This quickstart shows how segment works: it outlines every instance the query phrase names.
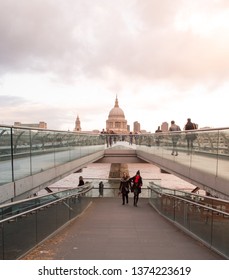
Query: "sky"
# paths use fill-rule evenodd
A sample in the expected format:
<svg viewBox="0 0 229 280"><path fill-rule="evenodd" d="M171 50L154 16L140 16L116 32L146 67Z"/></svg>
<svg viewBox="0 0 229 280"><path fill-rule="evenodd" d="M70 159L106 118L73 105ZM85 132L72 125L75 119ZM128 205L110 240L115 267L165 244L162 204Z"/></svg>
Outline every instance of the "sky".
<svg viewBox="0 0 229 280"><path fill-rule="evenodd" d="M77 115L80 117L82 131L105 128L110 110L114 107L117 95L120 108L124 111L126 119L132 130L134 121L138 121L144 130L153 132L164 122L174 121L183 129L187 119L190 118L201 127L228 127L229 59L229 0L83 0L0 0L0 101L1 109L0 124L12 125L17 121L24 123L38 123L45 120L49 129L74 130Z"/></svg>

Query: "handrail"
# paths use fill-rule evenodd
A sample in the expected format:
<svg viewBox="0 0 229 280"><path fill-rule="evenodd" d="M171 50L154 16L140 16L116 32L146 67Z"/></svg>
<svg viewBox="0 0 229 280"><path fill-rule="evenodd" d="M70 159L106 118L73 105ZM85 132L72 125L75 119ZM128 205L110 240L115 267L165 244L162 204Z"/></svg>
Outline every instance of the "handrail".
<svg viewBox="0 0 229 280"><path fill-rule="evenodd" d="M77 187L71 188L69 188L65 190L53 192L48 194L44 194L37 197L33 197L24 199L17 201L12 202L3 204L4 205L0 205L0 211L2 208L14 206L18 204L20 204L24 202L29 202L33 201L37 199L43 198L47 196L54 195L52 194L57 194L68 190L69 191L80 190L80 188L78 185ZM90 182L86 182L84 186L87 186L89 183Z"/></svg>
<svg viewBox="0 0 229 280"><path fill-rule="evenodd" d="M70 131L64 130L52 129L48 129L36 127L22 126L6 125L0 124L0 127L9 128L21 129L28 130L36 130L48 132L50 131L53 132L72 133L73 133L77 135L83 134L92 135L100 135L100 133L92 133L84 132Z"/></svg>
<svg viewBox="0 0 229 280"><path fill-rule="evenodd" d="M24 196L28 195L30 191L25 188L19 188L14 182L33 175L39 176L39 173L50 169L54 169L75 160L79 161L84 157L92 158L93 154L97 157L101 157L105 149L107 136L116 137L116 140L121 140L121 135L126 136L122 140L128 141L130 134L101 134L64 131L39 128L16 126L4 126L1 131L7 131L7 133L0 135L0 163L3 171L0 177L0 186L11 183L9 192L2 192L0 203L12 200L17 196ZM173 135L177 132L166 132L147 134L133 134L137 157L144 160L157 164L163 169L186 178L191 181L195 182L211 194L223 197L229 196L228 190L224 186L225 180L229 180L228 174L224 172L223 161L229 161L229 128L205 128L195 130L178 132L181 137L176 145L177 151L183 156L187 154L191 157L171 157L173 149ZM191 155L201 156L203 160L210 156L212 163L207 170L206 165L200 165L197 159ZM205 180L206 176L194 176L197 169L199 173L209 173L217 179L215 180ZM189 145L185 135L194 133L197 137L195 141ZM17 170L16 166L22 162L27 159L25 166L22 170ZM178 167L182 165L185 167L183 174ZM157 142L157 136L161 137L160 146ZM37 185L33 186L34 192L37 188ZM161 162L165 157L166 161ZM10 139L10 132L12 137Z"/></svg>
<svg viewBox="0 0 229 280"><path fill-rule="evenodd" d="M190 193L180 192L194 197L192 201L190 196L190 200L184 196L176 195L176 190L172 193L163 192L162 188L154 184L154 188L152 185L148 187L151 191L151 196L149 199L150 204L155 208L155 210L182 230L226 258L229 259L229 243L223 241L228 240L229 226L229 201L213 198L212 199L212 203L205 203L209 196L203 196ZM199 197L200 202L194 199Z"/></svg>
<svg viewBox="0 0 229 280"><path fill-rule="evenodd" d="M160 192L159 192L151 186L152 184L158 188L159 189L164 190L163 195L167 195L174 196L174 197L183 199L185 199L179 196L176 196L175 192L183 193L188 196L196 197L196 198L200 200L207 199L212 201L212 205L214 201L215 202L216 202L224 204L228 204L229 207L229 201L227 200L216 197L213 197L199 194L187 192L188 191L177 189L173 189L167 188L157 185L153 182L150 182L149 188L155 190L153 191L158 193L159 194L163 194ZM167 190L170 193L166 193ZM171 192L174 192L174 194L171 194Z"/></svg>
<svg viewBox="0 0 229 280"><path fill-rule="evenodd" d="M123 135L131 135L128 133L115 134L104 133L104 134L92 132L91 133L87 132L78 132L66 130L51 129L47 129L36 127L20 126L10 125L0 124L0 127L9 128L22 129L29 130L33 130L46 131L59 132L74 133L78 135L82 134L93 135L112 135L110 136L118 135L122 136ZM217 128L199 128L191 131L209 131L222 130L229 129L229 127L221 127ZM157 134L159 133L141 133L137 134L132 134L132 136L141 135ZM163 133L168 133L169 131L167 132L160 132Z"/></svg>
<svg viewBox="0 0 229 280"><path fill-rule="evenodd" d="M69 194L68 196L62 197L54 201L52 201L48 203L44 204L34 208L20 213L4 219L2 220L0 220L0 224L17 218L23 215L28 214L34 211L36 211L44 207L47 207L51 205L71 197L75 196L79 196L88 192L93 189L93 187L89 187L89 188L84 189L79 192L75 194Z"/></svg>
<svg viewBox="0 0 229 280"><path fill-rule="evenodd" d="M34 198L26 199L19 201L7 204L0 207L0 210L6 208L6 209L15 206L19 206L24 203L29 203L37 200L40 199L47 197L47 198L51 196L56 198L55 200L49 201L51 202L46 201L38 206L36 204L35 206L28 210L23 211L23 208L20 213L14 214L6 218L3 218L0 222L0 223L5 221L10 220L33 211L38 210L43 207L46 207L52 204L68 198L74 196L78 196L83 194L93 189L93 186L85 184L83 188L77 187L70 189L66 189L68 190L54 192L47 194ZM62 194L66 193L66 195L58 198L58 194L60 194L61 192ZM31 204L31 206L33 206L32 203ZM75 193L73 192L76 191Z"/></svg>
<svg viewBox="0 0 229 280"><path fill-rule="evenodd" d="M91 201L90 195L85 195L92 190L92 186L86 188L82 188L76 193L70 193L65 196L55 200L56 201L47 201L47 203L31 209L4 219L0 221L0 233L1 237L0 244L0 260L4 259L11 260L20 258L30 250L49 237L56 231L65 226L79 215L90 205Z"/></svg>
<svg viewBox="0 0 229 280"><path fill-rule="evenodd" d="M229 216L229 212L224 212L226 211L219 210L215 208L208 206L205 205L197 202L195 201L191 201L182 197L180 197L177 195L163 193L163 195L168 197L172 197L179 200L186 202L189 204L194 205L200 207L206 208L207 209L218 213L221 214ZM154 192L160 194L161 196L161 193L156 191L155 189Z"/></svg>

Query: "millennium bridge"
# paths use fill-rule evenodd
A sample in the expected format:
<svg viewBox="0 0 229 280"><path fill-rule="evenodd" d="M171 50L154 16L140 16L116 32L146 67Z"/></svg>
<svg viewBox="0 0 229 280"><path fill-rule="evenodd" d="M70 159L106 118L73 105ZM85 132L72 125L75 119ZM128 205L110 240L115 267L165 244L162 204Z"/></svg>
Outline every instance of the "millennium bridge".
<svg viewBox="0 0 229 280"><path fill-rule="evenodd" d="M126 135L91 134L10 126L0 126L0 259L15 259L26 258L34 250L34 257L37 247L47 245L46 249L37 252L52 251L52 258L57 259L193 259L228 259L229 255L229 163L229 128L225 128L148 134ZM117 203L119 180L113 181L112 187L104 190L104 196L98 198L98 182L92 179L83 186L54 192L50 192L49 186L72 173L76 172L91 163L97 162L123 163L140 162L148 162L195 185L193 191L189 192L164 188L157 180L148 181L144 184L141 195L142 203L137 209L130 207L123 208ZM75 235L77 244L72 251L66 247ZM66 230L69 235L65 243L60 241L61 230ZM47 249L54 237L59 251L53 248ZM205 190L206 196L195 193L197 189ZM37 195L43 188L49 192L44 195ZM172 152L174 148L174 136L176 140L176 149L178 156ZM193 144L188 149L187 142L191 137ZM43 254L38 259L47 258Z"/></svg>

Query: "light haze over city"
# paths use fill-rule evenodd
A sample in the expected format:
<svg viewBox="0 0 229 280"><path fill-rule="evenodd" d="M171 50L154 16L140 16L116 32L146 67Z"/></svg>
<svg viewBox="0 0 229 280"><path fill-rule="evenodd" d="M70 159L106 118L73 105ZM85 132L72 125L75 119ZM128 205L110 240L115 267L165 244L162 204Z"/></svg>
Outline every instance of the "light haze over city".
<svg viewBox="0 0 229 280"><path fill-rule="evenodd" d="M183 129L188 117L200 127L228 127L229 59L229 0L223 0L123 0L14 0L0 0L0 93L1 115L0 124L11 125L15 122L30 123L46 122L49 129L74 130L75 120L78 114L81 122L82 131L106 128L106 122L110 110L114 107L116 94L129 126L133 129L133 122L138 121L141 125L141 129L153 132L164 122L174 120Z"/></svg>

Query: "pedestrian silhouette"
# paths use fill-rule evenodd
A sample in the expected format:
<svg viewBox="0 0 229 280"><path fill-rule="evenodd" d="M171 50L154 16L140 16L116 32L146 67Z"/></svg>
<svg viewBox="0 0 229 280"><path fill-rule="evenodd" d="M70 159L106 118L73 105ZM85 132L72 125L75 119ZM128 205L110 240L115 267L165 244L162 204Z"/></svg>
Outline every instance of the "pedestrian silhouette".
<svg viewBox="0 0 229 280"><path fill-rule="evenodd" d="M178 156L177 143L180 137L180 134L177 132L182 130L180 128L177 124L176 126L174 119L172 122L171 120L171 127L170 125L169 131L174 132L171 136L172 140L172 153L170 154L177 156Z"/></svg>
<svg viewBox="0 0 229 280"><path fill-rule="evenodd" d="M192 153L193 146L193 142L196 138L197 137L195 133L189 131L191 130L193 130L197 128L196 124L191 122L191 119L189 118L188 117L187 122L185 126L185 131L188 131L186 134L187 146L188 151L188 155L189 155L191 151Z"/></svg>
<svg viewBox="0 0 229 280"><path fill-rule="evenodd" d="M79 180L78 186L83 186L84 185L84 181L82 175L81 177L80 175Z"/></svg>
<svg viewBox="0 0 229 280"><path fill-rule="evenodd" d="M99 186L99 196L100 196L104 197L103 196L104 185L102 181L100 181Z"/></svg>
<svg viewBox="0 0 229 280"><path fill-rule="evenodd" d="M130 188L130 184L129 177L125 171L123 174L123 176L120 181L120 185L119 189L121 194L122 194L122 201L123 203L121 204L125 205L125 203L128 204L128 196Z"/></svg>
<svg viewBox="0 0 229 280"><path fill-rule="evenodd" d="M143 183L142 178L140 175L140 171L139 170L135 173L137 174L131 178L130 181L132 185L131 187L134 194L134 206L137 207L137 204L139 199L139 195L141 192L141 188Z"/></svg>
<svg viewBox="0 0 229 280"><path fill-rule="evenodd" d="M160 145L160 141L162 137L163 136L159 135L155 137L155 141L157 146L159 147ZM160 133L163 131L159 128L161 127L159 125L157 129L155 132L156 133Z"/></svg>

